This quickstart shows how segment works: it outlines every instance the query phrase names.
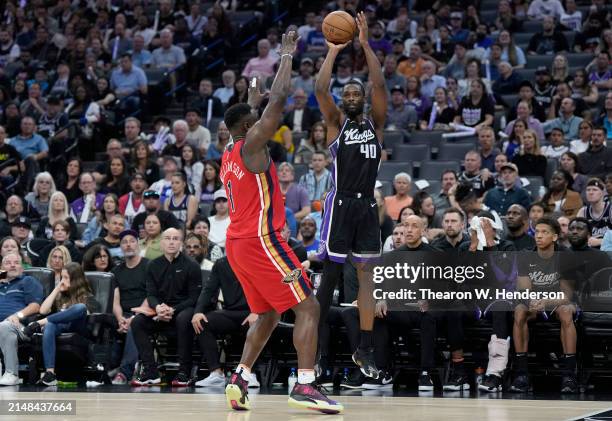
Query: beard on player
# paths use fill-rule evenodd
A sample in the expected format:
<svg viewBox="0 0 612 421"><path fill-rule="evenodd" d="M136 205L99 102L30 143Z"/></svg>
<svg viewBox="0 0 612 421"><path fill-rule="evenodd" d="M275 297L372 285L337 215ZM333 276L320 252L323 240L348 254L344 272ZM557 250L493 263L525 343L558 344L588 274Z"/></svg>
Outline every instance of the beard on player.
<svg viewBox="0 0 612 421"><path fill-rule="evenodd" d="M365 106L365 102L362 97L362 100L353 101L349 101L343 100L343 109L346 115L352 120L353 120L360 115L363 114Z"/></svg>

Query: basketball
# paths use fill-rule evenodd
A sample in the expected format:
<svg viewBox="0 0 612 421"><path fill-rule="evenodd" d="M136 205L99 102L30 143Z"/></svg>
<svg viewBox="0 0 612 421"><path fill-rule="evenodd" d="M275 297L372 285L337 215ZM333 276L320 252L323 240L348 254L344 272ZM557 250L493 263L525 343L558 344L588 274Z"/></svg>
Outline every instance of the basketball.
<svg viewBox="0 0 612 421"><path fill-rule="evenodd" d="M323 22L322 29L325 38L330 42L336 44L343 44L353 39L357 30L356 20L348 13L344 11L334 11L326 16Z"/></svg>

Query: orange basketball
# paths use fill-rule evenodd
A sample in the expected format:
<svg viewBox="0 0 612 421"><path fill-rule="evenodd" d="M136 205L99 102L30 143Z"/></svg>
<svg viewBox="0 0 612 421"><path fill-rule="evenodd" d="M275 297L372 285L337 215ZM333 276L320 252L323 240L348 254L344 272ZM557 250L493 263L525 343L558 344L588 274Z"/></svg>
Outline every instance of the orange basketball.
<svg viewBox="0 0 612 421"><path fill-rule="evenodd" d="M344 11L334 11L326 16L322 25L322 31L326 39L330 42L336 44L343 44L353 39L357 31L357 27L355 19L348 13Z"/></svg>

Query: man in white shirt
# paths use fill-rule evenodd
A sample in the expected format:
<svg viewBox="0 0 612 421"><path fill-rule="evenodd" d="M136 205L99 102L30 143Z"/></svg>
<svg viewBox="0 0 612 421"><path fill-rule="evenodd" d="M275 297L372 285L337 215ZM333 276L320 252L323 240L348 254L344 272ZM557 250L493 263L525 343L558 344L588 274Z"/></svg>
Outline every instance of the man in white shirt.
<svg viewBox="0 0 612 421"><path fill-rule="evenodd" d="M316 14L313 12L308 12L305 17L305 25L300 26L298 29L298 34L301 40L306 40L307 37L310 32L315 30L316 28L315 24Z"/></svg>
<svg viewBox="0 0 612 421"><path fill-rule="evenodd" d="M554 127L550 134L550 145L543 146L541 149L541 153L548 158L554 158L558 159L565 153L569 151L569 149L565 142L563 130L560 128Z"/></svg>
<svg viewBox="0 0 612 421"><path fill-rule="evenodd" d="M227 194L223 188L216 191L213 196L214 203L214 207L216 211L215 215L208 218L210 223L209 240L223 248L225 247L227 230L230 223Z"/></svg>
<svg viewBox="0 0 612 421"><path fill-rule="evenodd" d="M527 14L530 19L537 20L542 20L546 16L552 16L558 19L565 13L563 6L559 0L533 0L529 6Z"/></svg>
<svg viewBox="0 0 612 421"><path fill-rule="evenodd" d="M200 110L193 108L186 111L185 119L188 125L188 132L186 138L189 144L198 150L200 157L205 156L211 141L211 133L207 128L201 125L202 120Z"/></svg>
<svg viewBox="0 0 612 421"><path fill-rule="evenodd" d="M228 106L227 105L230 99L234 94L234 84L236 80L236 76L233 70L227 70L222 73L222 78L223 86L218 88L214 91L213 96L218 98L224 106Z"/></svg>

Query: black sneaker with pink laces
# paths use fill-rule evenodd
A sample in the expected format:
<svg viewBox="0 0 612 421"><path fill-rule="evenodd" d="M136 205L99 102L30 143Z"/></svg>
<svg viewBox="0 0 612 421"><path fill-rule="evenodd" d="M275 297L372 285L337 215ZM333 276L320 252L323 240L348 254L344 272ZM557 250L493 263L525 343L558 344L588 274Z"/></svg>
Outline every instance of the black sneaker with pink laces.
<svg viewBox="0 0 612 421"><path fill-rule="evenodd" d="M242 377L242 369L241 371L232 373L230 380L225 389L226 399L229 408L236 410L250 410L250 403L248 397L248 381Z"/></svg>
<svg viewBox="0 0 612 421"><path fill-rule="evenodd" d="M326 414L338 414L342 412L344 408L343 405L328 398L323 391L323 387L314 382L309 384L304 384L296 383L290 394L288 401L289 406L298 409L306 409L319 411Z"/></svg>

